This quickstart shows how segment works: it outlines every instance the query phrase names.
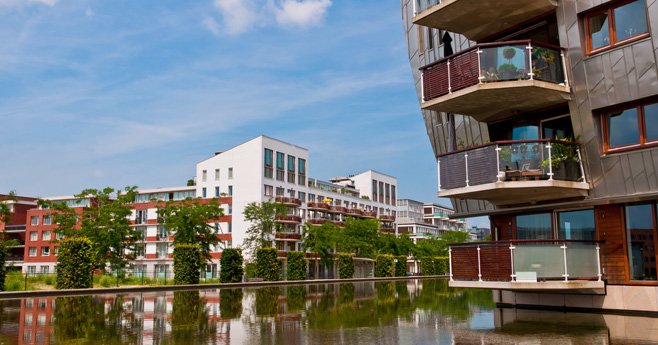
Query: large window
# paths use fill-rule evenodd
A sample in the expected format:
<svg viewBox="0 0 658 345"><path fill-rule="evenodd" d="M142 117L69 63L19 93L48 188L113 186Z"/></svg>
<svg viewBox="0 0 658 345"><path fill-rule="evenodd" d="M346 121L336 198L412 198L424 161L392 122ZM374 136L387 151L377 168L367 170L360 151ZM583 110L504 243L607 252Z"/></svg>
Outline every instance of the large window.
<svg viewBox="0 0 658 345"><path fill-rule="evenodd" d="M284 153L278 152L276 154L276 179L280 181L284 181L284 163L285 165L284 158Z"/></svg>
<svg viewBox="0 0 658 345"><path fill-rule="evenodd" d="M650 204L642 204L638 205L630 205L625 208L626 227L627 247L629 263L629 272L631 280L656 280L656 263L655 238L654 210L654 206Z"/></svg>
<svg viewBox="0 0 658 345"><path fill-rule="evenodd" d="M608 152L620 149L635 147L640 147L648 144L653 145L658 143L658 103L647 103L623 109L617 109L606 113L602 116L604 143L604 151Z"/></svg>
<svg viewBox="0 0 658 345"><path fill-rule="evenodd" d="M269 149L266 148L264 152L264 177L269 178L273 178L273 151Z"/></svg>
<svg viewBox="0 0 658 345"><path fill-rule="evenodd" d="M568 240L595 240L595 228L594 213L593 209L586 209L588 210L566 211L557 213L558 225L558 238Z"/></svg>
<svg viewBox="0 0 658 345"><path fill-rule="evenodd" d="M637 39L648 36L648 31L645 0L635 0L631 1L616 1L609 5L594 11L585 16L585 25L587 40L587 49L588 53L594 53Z"/></svg>
<svg viewBox="0 0 658 345"><path fill-rule="evenodd" d="M552 222L550 213L542 213L538 214L520 215L516 217L516 222L517 234L516 238L521 240L526 239L538 240L539 239L552 239Z"/></svg>
<svg viewBox="0 0 658 345"><path fill-rule="evenodd" d="M307 184L306 183L306 163L305 159L298 158L298 184L303 185Z"/></svg>
<svg viewBox="0 0 658 345"><path fill-rule="evenodd" d="M295 183L295 165L296 159L294 156L288 155L288 163L287 172L288 170L287 177L288 175L287 181L290 183Z"/></svg>

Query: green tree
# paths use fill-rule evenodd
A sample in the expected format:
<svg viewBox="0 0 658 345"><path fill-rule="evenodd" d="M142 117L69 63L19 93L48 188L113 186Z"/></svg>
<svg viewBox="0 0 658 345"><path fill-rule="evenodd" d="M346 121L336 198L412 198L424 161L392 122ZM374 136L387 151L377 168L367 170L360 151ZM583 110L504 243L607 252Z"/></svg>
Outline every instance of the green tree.
<svg viewBox="0 0 658 345"><path fill-rule="evenodd" d="M307 271L308 261L304 256L304 252L292 251L288 252L287 261L287 280L305 280L307 277Z"/></svg>
<svg viewBox="0 0 658 345"><path fill-rule="evenodd" d="M220 283L236 283L241 281L244 273L243 266L243 258L240 249L232 248L227 248L223 250L222 255L220 261Z"/></svg>
<svg viewBox="0 0 658 345"><path fill-rule="evenodd" d="M348 218L345 222L345 226L343 230L338 232L336 243L336 248L338 252L353 253L358 257L367 257L371 258L375 256L377 252L377 247L378 239L380 235L379 230L380 225L378 219L360 219Z"/></svg>
<svg viewBox="0 0 658 345"><path fill-rule="evenodd" d="M415 246L408 234L404 233L399 236L397 236L390 234L381 234L378 239L379 240L377 246L379 254L391 254L397 256L407 256L413 253L415 249Z"/></svg>
<svg viewBox="0 0 658 345"><path fill-rule="evenodd" d="M257 277L261 278L267 281L276 281L280 280L279 267L280 269L277 253L277 249L270 247L268 248L259 248L256 252L256 273Z"/></svg>
<svg viewBox="0 0 658 345"><path fill-rule="evenodd" d="M381 254L376 256L376 262L375 277L394 277L394 257L389 254Z"/></svg>
<svg viewBox="0 0 658 345"><path fill-rule="evenodd" d="M16 241L7 241L4 230L0 234L0 291L5 291L6 265L6 259L8 248L9 246L17 244ZM9 223L13 214L11 205L7 202L0 202L0 225ZM15 202L17 199L14 191L10 191L4 201L8 201Z"/></svg>
<svg viewBox="0 0 658 345"><path fill-rule="evenodd" d="M317 278L319 270L319 265L323 265L324 267L328 267L332 264L333 258L332 252L336 245L336 239L340 234L341 230L338 226L332 223L327 222L319 226L311 225L307 223L304 229L304 235L302 245L304 251L309 251L316 254L316 259L319 257L319 261L315 259L315 272L314 277Z"/></svg>
<svg viewBox="0 0 658 345"><path fill-rule="evenodd" d="M201 257L205 262L211 259L210 253L213 246L217 246L221 242L211 222L218 220L224 215L223 210L217 199L213 199L208 202L204 202L197 199L189 199L182 201L169 201L157 211L159 224L161 224L174 235L173 245L175 247L181 244L199 244L201 251Z"/></svg>
<svg viewBox="0 0 658 345"><path fill-rule="evenodd" d="M92 280L93 260L96 255L96 251L94 245L89 239L82 237L66 238L60 241L58 259L58 263L56 267L57 274L56 279L56 289L62 289L87 288L92 288Z"/></svg>
<svg viewBox="0 0 658 345"><path fill-rule="evenodd" d="M243 214L246 221L250 223L247 229L245 238L242 247L246 254L251 256L260 248L264 248L272 246L275 232L281 229L283 225L276 221L276 217L285 215L287 211L287 207L283 204L272 202L252 202L245 207Z"/></svg>
<svg viewBox="0 0 658 345"><path fill-rule="evenodd" d="M200 272L203 261L202 262L201 250L199 244L183 243L175 246L173 254L174 258L174 284L178 285L183 284L199 284Z"/></svg>
<svg viewBox="0 0 658 345"><path fill-rule="evenodd" d="M348 279L353 278L355 270L353 259L351 254L343 253L338 253L338 270L340 279Z"/></svg>

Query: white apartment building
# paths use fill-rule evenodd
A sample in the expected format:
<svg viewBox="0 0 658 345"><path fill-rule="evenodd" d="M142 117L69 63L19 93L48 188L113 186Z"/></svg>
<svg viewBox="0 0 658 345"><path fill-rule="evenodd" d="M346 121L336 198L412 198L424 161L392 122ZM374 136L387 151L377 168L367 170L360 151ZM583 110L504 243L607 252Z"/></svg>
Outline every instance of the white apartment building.
<svg viewBox="0 0 658 345"><path fill-rule="evenodd" d="M405 233L409 234L410 238L415 242L420 239L426 238L431 236L435 237L439 237L447 231L466 231L466 224L464 220L460 219L450 219L449 216L454 213L453 209L433 203L424 203L409 199L398 199L397 204L396 235Z"/></svg>
<svg viewBox="0 0 658 345"><path fill-rule="evenodd" d="M379 217L382 222L382 230L393 232L396 210L397 181L394 177L370 170L359 174L322 181L308 177L309 167L309 154L308 149L265 136L260 136L222 152L218 152L213 156L197 164L196 173L196 197L207 198L226 195L233 202L227 205L226 214L231 216L232 243L234 247L240 246L246 235L246 231L250 224L244 219L243 210L249 203L270 201L281 202L288 206L288 215L279 219L286 229L276 235L275 244L283 256L288 251L301 249L301 230L304 223L320 224L330 220L340 226L347 217L372 218Z"/></svg>

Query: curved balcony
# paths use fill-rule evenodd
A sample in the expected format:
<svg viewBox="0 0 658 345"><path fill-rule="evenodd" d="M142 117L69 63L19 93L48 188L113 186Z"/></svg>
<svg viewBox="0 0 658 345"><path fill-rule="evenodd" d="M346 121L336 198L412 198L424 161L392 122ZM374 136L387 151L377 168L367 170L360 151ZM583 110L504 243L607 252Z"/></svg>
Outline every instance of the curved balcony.
<svg viewBox="0 0 658 345"><path fill-rule="evenodd" d="M343 221L333 220L332 222L333 224L338 226L340 227L344 227L345 225Z"/></svg>
<svg viewBox="0 0 658 345"><path fill-rule="evenodd" d="M394 222L395 220L395 216L387 215L380 215L379 217L381 221L386 222Z"/></svg>
<svg viewBox="0 0 658 345"><path fill-rule="evenodd" d="M287 206L296 207L297 207L301 206L302 202L302 200L297 198L287 197L278 196L274 199L276 203L281 203Z"/></svg>
<svg viewBox="0 0 658 345"><path fill-rule="evenodd" d="M590 187L586 181L579 146L575 143L559 140L537 140L533 141L500 141L440 156L437 162L438 166L439 196L460 199L472 199L487 200L496 205L526 204L541 201L569 198L581 198L586 196Z"/></svg>
<svg viewBox="0 0 658 345"><path fill-rule="evenodd" d="M322 225L328 222L332 222L330 219L315 218L313 219L306 220L308 221L306 222L312 225Z"/></svg>
<svg viewBox="0 0 658 345"><path fill-rule="evenodd" d="M293 232L278 232L275 234L275 238L278 240L294 240L296 241L301 239L301 234Z"/></svg>
<svg viewBox="0 0 658 345"><path fill-rule="evenodd" d="M414 24L440 29L461 34L474 41L479 41L497 33L513 27L540 16L556 9L556 3L548 0L525 0L505 1L483 0L412 0L414 7L414 15L413 20Z"/></svg>
<svg viewBox="0 0 658 345"><path fill-rule="evenodd" d="M352 217L360 217L362 216L362 212L360 209L356 208L347 208L345 214Z"/></svg>
<svg viewBox="0 0 658 345"><path fill-rule="evenodd" d="M368 211L364 210L363 212L362 210L362 216L365 218L376 218L377 216L377 212L375 211Z"/></svg>
<svg viewBox="0 0 658 345"><path fill-rule="evenodd" d="M481 122L493 121L566 103L570 98L570 91L562 48L526 40L480 44L421 68L421 79L423 100L421 106L424 109L468 115Z"/></svg>
<svg viewBox="0 0 658 345"><path fill-rule="evenodd" d="M483 242L451 244L449 249L450 287L498 289L506 290L559 292L567 290L583 293L605 293L600 256L600 243L596 241L558 240L515 240L511 241Z"/></svg>
<svg viewBox="0 0 658 345"><path fill-rule="evenodd" d="M293 215L287 215L283 216L276 216L275 219L277 222L282 223L286 223L297 224L301 223L301 217Z"/></svg>
<svg viewBox="0 0 658 345"><path fill-rule="evenodd" d="M324 203L318 202L309 202L307 205L308 209L310 210L325 211L329 210L330 206Z"/></svg>
<svg viewBox="0 0 658 345"><path fill-rule="evenodd" d="M331 206L329 210L329 212L339 214L345 214L347 211L348 210L344 207L340 206Z"/></svg>
<svg viewBox="0 0 658 345"><path fill-rule="evenodd" d="M395 229L391 226L386 226L382 225L380 228L380 231L384 233L395 233Z"/></svg>

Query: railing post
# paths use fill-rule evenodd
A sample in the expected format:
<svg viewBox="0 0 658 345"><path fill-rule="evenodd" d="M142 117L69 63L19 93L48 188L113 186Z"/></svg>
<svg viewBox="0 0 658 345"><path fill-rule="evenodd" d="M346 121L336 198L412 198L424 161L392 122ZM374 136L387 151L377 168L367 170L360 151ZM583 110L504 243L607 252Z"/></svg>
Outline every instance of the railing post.
<svg viewBox="0 0 658 345"><path fill-rule="evenodd" d="M481 249L479 245L477 246L478 264L478 281L482 282L481 265L481 256L480 251Z"/></svg>
<svg viewBox="0 0 658 345"><path fill-rule="evenodd" d="M449 247L449 277L450 281L453 281L452 261L452 257L451 252L452 254L452 249L453 248Z"/></svg>
<svg viewBox="0 0 658 345"><path fill-rule="evenodd" d="M481 51L478 47L477 51L478 63L478 79L480 84L484 83L483 82L484 77L482 74L481 57L482 49Z"/></svg>
<svg viewBox="0 0 658 345"><path fill-rule="evenodd" d="M468 160L468 154L465 154L465 165L466 183L466 187L469 187L469 177Z"/></svg>
<svg viewBox="0 0 658 345"><path fill-rule="evenodd" d="M496 161L497 177L497 181L500 182L501 182L502 174L503 173L500 169L500 153L501 149L497 144L495 149L496 153Z"/></svg>
<svg viewBox="0 0 658 345"><path fill-rule="evenodd" d="M552 147L550 141L546 146L546 147L548 150L548 163L549 172L547 175L549 176L549 180L553 180L552 161Z"/></svg>
<svg viewBox="0 0 658 345"><path fill-rule="evenodd" d="M566 59L564 54L564 50L561 50L560 53L563 67L564 77L565 82L564 83L566 88L568 88L570 87L568 77L566 62Z"/></svg>
<svg viewBox="0 0 658 345"><path fill-rule="evenodd" d="M511 242L509 248L510 249L511 267L511 281L516 281L516 276L514 266L514 250L515 248L513 244Z"/></svg>
<svg viewBox="0 0 658 345"><path fill-rule="evenodd" d="M417 1L420 1L418 0L412 0L413 16L415 17L417 14Z"/></svg>
<svg viewBox="0 0 658 345"><path fill-rule="evenodd" d="M437 167L438 185L438 190L440 193L441 189L441 176L440 163L440 159L437 159Z"/></svg>
<svg viewBox="0 0 658 345"><path fill-rule="evenodd" d="M526 48L528 52L529 66L530 69L528 75L530 80L534 80L533 64L532 55L532 50L533 48L530 42Z"/></svg>
<svg viewBox="0 0 658 345"><path fill-rule="evenodd" d="M421 98L424 103L426 101L424 89L424 78L425 70L421 71L421 77L420 81L421 85L420 84L421 90Z"/></svg>
<svg viewBox="0 0 658 345"><path fill-rule="evenodd" d="M450 64L451 64L450 60L447 61L448 77L448 89L449 93L452 93L451 88L451 77Z"/></svg>
<svg viewBox="0 0 658 345"><path fill-rule="evenodd" d="M579 148L576 149L579 161L580 171L581 169L581 177L582 181L586 183L586 179L583 165L581 153Z"/></svg>
<svg viewBox="0 0 658 345"><path fill-rule="evenodd" d="M596 250L597 268L597 273L598 281L601 281L602 279L601 265L600 258L600 247L598 243L596 245Z"/></svg>
<svg viewBox="0 0 658 345"><path fill-rule="evenodd" d="M567 246L566 242L559 248L563 249L563 253L564 271L564 280L565 282L568 281L569 273L568 275L567 260L567 255L566 250L567 252Z"/></svg>

